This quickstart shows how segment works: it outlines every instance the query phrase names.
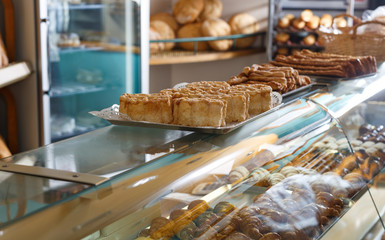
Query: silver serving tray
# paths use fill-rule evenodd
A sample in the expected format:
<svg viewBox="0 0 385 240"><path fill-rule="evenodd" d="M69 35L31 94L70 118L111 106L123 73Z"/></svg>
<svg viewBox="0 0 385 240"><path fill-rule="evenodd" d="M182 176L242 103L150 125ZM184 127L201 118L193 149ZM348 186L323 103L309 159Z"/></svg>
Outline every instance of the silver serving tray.
<svg viewBox="0 0 385 240"><path fill-rule="evenodd" d="M136 121L125 119L120 120L106 119L108 121L113 125L130 126L144 127L153 128L159 128L172 130L176 130L191 131L203 133L220 134L225 134L230 132L250 122L260 118L268 114L277 110L283 104L281 104L267 111L257 115L251 117L246 120L241 122L231 123L225 126L221 127L211 127L207 126L199 127L195 127L182 125L168 124L157 123L142 121Z"/></svg>

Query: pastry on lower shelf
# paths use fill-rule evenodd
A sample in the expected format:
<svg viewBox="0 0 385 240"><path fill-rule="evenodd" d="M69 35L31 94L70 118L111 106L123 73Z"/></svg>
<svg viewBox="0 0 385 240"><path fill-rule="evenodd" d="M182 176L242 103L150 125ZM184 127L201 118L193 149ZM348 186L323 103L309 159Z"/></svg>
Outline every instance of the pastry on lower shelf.
<svg viewBox="0 0 385 240"><path fill-rule="evenodd" d="M303 43L308 46L314 45L316 41L316 37L312 34L311 34L307 36L303 39Z"/></svg>
<svg viewBox="0 0 385 240"><path fill-rule="evenodd" d="M238 166L230 172L228 178L231 184L232 183L238 182L243 179L249 175L249 172L246 167L242 166Z"/></svg>

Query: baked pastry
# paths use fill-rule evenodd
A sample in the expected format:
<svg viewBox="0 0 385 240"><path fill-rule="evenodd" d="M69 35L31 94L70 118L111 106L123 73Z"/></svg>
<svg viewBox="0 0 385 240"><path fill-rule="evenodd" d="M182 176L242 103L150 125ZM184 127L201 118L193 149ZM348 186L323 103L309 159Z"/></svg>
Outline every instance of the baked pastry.
<svg viewBox="0 0 385 240"><path fill-rule="evenodd" d="M203 126L220 127L226 125L225 118L226 110L227 106L225 100L218 99L202 98L189 98L181 97L183 98L178 98L173 101L173 110L174 124L177 124L189 126Z"/></svg>
<svg viewBox="0 0 385 240"><path fill-rule="evenodd" d="M165 46L163 42L158 42L160 43L150 43L150 53L155 53L161 51L163 51L165 48ZM150 27L149 32L149 39L152 40L160 40L161 38L161 36L154 28Z"/></svg>
<svg viewBox="0 0 385 240"><path fill-rule="evenodd" d="M173 30L175 34L179 28L179 24L178 23L175 19L170 13L166 12L159 12L161 13L156 13L150 16L150 21L154 21L158 20L167 23Z"/></svg>
<svg viewBox="0 0 385 240"><path fill-rule="evenodd" d="M334 25L338 28L343 28L347 27L347 22L345 18L343 17L336 17L338 18L334 18Z"/></svg>
<svg viewBox="0 0 385 240"><path fill-rule="evenodd" d="M228 23L225 21L219 18L207 18L202 24L202 28L201 28L203 36L216 37L227 36L231 34L231 29ZM224 51L229 49L232 45L232 40L228 39L227 39L222 40L210 41L208 43L212 49L220 51Z"/></svg>
<svg viewBox="0 0 385 240"><path fill-rule="evenodd" d="M292 25L295 28L299 30L303 29L306 25L306 22L304 21L300 18L297 18L293 20Z"/></svg>
<svg viewBox="0 0 385 240"><path fill-rule="evenodd" d="M285 17L284 17L280 19L279 19L278 23L278 27L282 28L284 29L289 27L291 23L291 20L289 18Z"/></svg>
<svg viewBox="0 0 385 240"><path fill-rule="evenodd" d="M256 18L251 15L247 13L239 13L232 16L231 17L228 22L231 28L232 35L233 34L248 34L257 32L260 30L260 26ZM247 38L241 38L236 40L236 47L241 48L246 48L251 46L255 41L256 37L249 37Z"/></svg>
<svg viewBox="0 0 385 240"><path fill-rule="evenodd" d="M322 26L328 28L332 26L333 21L333 17L329 14L323 14L320 19L320 26Z"/></svg>
<svg viewBox="0 0 385 240"><path fill-rule="evenodd" d="M223 5L221 1L222 0L204 0L204 6L203 10L200 15L199 18L200 21L203 21L209 18L220 18L222 15Z"/></svg>
<svg viewBox="0 0 385 240"><path fill-rule="evenodd" d="M320 17L315 15L307 22L306 21L306 26L311 29L317 29L319 27L320 23Z"/></svg>
<svg viewBox="0 0 385 240"><path fill-rule="evenodd" d="M150 22L150 27L160 34L161 39L173 39L175 38L175 34L172 28L166 23L162 21L156 20ZM175 45L176 44L172 42L168 42L164 44L165 48L165 50L169 50L173 48Z"/></svg>
<svg viewBox="0 0 385 240"><path fill-rule="evenodd" d="M290 36L288 33L280 32L281 33L277 33L275 36L275 40L278 42L282 43L286 43L288 40L289 42Z"/></svg>
<svg viewBox="0 0 385 240"><path fill-rule="evenodd" d="M272 105L272 97L271 99L272 92L272 88L269 86L264 85L260 84L240 84L242 85L238 85L232 86L231 91L241 91L247 93L249 96L250 101L249 106L249 115L256 115L262 113L271 109Z"/></svg>
<svg viewBox="0 0 385 240"><path fill-rule="evenodd" d="M316 37L312 34L308 34L310 35L306 36L303 40L304 45L310 46L315 44L316 41Z"/></svg>
<svg viewBox="0 0 385 240"><path fill-rule="evenodd" d="M300 19L305 22L309 22L312 18L313 16L313 12L311 10L307 9L303 10L300 14Z"/></svg>
<svg viewBox="0 0 385 240"><path fill-rule="evenodd" d="M202 11L204 7L204 0L178 0L173 7L173 14L176 20L179 24L186 24L194 22L198 17Z"/></svg>
<svg viewBox="0 0 385 240"><path fill-rule="evenodd" d="M178 30L177 37L180 38L188 38L201 37L203 36L201 28L202 28L202 23L191 23L185 25ZM204 51L209 49L209 46L207 42L203 41L198 41L200 42L181 42L178 44L181 48L192 51L195 50L194 46L196 45L196 50L199 51Z"/></svg>
<svg viewBox="0 0 385 240"><path fill-rule="evenodd" d="M146 121L160 123L170 123L173 121L172 108L172 104L171 97L167 95L155 94L130 94L126 93L119 97L120 104L119 108L119 112L128 115L132 120L141 121Z"/></svg>
<svg viewBox="0 0 385 240"><path fill-rule="evenodd" d="M246 167L242 166L239 166L232 170L231 171L228 177L228 178L231 183L237 182L242 179L243 179L250 174Z"/></svg>

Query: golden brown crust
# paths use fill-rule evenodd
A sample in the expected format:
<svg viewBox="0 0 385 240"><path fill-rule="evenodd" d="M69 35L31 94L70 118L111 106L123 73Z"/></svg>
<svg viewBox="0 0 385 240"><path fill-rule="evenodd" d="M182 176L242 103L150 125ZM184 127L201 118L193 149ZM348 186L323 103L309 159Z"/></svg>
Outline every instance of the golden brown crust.
<svg viewBox="0 0 385 240"><path fill-rule="evenodd" d="M202 24L202 28L201 28L203 36L216 37L227 36L231 34L231 29L228 23L225 21L219 18L207 18ZM232 40L230 39L223 39L225 40L209 41L208 43L212 49L220 51L224 51L229 49L232 45Z"/></svg>
<svg viewBox="0 0 385 240"><path fill-rule="evenodd" d="M201 28L202 27L202 23L190 23L192 24L187 24L180 28L177 34L178 39L179 38L188 38L201 37L203 36ZM204 51L209 49L209 47L208 43L204 41L201 41L196 43L192 42L182 42L178 44L178 45L184 49L189 50L195 50L194 48L195 44L197 47L196 51Z"/></svg>
<svg viewBox="0 0 385 240"><path fill-rule="evenodd" d="M198 17L202 11L204 7L204 0L178 0L173 7L173 14L176 20L179 24L186 24L194 22Z"/></svg>
<svg viewBox="0 0 385 240"><path fill-rule="evenodd" d="M157 20L162 21L166 23L173 29L174 33L176 33L179 28L179 25L175 19L170 13L166 12L159 12L161 13L156 13L150 16L150 21L154 21Z"/></svg>
<svg viewBox="0 0 385 240"><path fill-rule="evenodd" d="M166 23L162 21L156 20L150 22L150 27L160 34L160 38L163 39L173 39L175 38L175 34L172 28ZM172 49L175 45L175 43L169 42L168 42L163 45L165 45L165 49L168 50Z"/></svg>
<svg viewBox="0 0 385 240"><path fill-rule="evenodd" d="M201 21L205 20L209 18L220 18L222 15L223 5L221 1L222 0L204 0L204 8L199 16L199 20Z"/></svg>

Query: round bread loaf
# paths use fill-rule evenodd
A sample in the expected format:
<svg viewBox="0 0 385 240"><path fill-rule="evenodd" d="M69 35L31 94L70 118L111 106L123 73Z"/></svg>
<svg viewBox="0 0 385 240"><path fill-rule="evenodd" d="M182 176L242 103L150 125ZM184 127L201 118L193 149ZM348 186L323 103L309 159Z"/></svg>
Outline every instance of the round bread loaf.
<svg viewBox="0 0 385 240"><path fill-rule="evenodd" d="M187 24L180 28L177 34L178 39L179 38L187 38L202 37L202 33L201 29L202 23L190 23L192 24ZM194 42L182 42L178 45L182 48L188 50L194 50ZM203 41L195 43L197 44L197 50L200 51L204 51L209 49L208 43Z"/></svg>
<svg viewBox="0 0 385 240"><path fill-rule="evenodd" d="M288 28L290 26L291 20L289 18L285 17L284 17L280 19L279 19L278 23L278 27L283 28Z"/></svg>
<svg viewBox="0 0 385 240"><path fill-rule="evenodd" d="M228 23L225 21L219 18L210 18L205 20L202 24L202 32L203 36L215 37L226 36L230 35L231 33L231 29ZM229 50L232 45L232 40L228 39L227 39L222 40L210 41L208 43L211 48L215 50L222 51Z"/></svg>
<svg viewBox="0 0 385 240"><path fill-rule="evenodd" d="M157 20L162 21L168 24L173 30L176 33L179 28L179 25L175 19L170 13L166 12L159 12L161 13L157 13L150 16L150 21L155 21Z"/></svg>
<svg viewBox="0 0 385 240"><path fill-rule="evenodd" d="M257 32L260 28L260 26L256 18L247 13L239 13L234 15L230 18L228 22L231 28L232 35L233 34L248 34ZM236 40L236 47L241 48L246 48L251 46L255 41L256 37L249 37L247 38L241 38Z"/></svg>
<svg viewBox="0 0 385 240"><path fill-rule="evenodd" d="M323 14L321 17L320 22L320 26L327 27L327 28L332 26L333 17L329 14Z"/></svg>
<svg viewBox="0 0 385 240"><path fill-rule="evenodd" d="M292 23L292 26L297 29L300 30L304 28L306 24L306 22L299 18L295 19L294 19Z"/></svg>
<svg viewBox="0 0 385 240"><path fill-rule="evenodd" d="M199 18L201 21L205 20L209 18L220 18L222 15L223 5L221 1L222 0L204 0L204 8L199 17Z"/></svg>
<svg viewBox="0 0 385 240"><path fill-rule="evenodd" d="M317 29L319 27L320 21L320 17L314 15L306 24L307 27L311 29Z"/></svg>
<svg viewBox="0 0 385 240"><path fill-rule="evenodd" d="M347 27L347 22L345 18L343 17L339 17L334 19L334 23L337 28L343 28Z"/></svg>
<svg viewBox="0 0 385 240"><path fill-rule="evenodd" d="M162 51L166 48L165 47L164 43L150 43L150 53L155 53L161 51ZM160 40L161 38L161 36L154 28L150 27L149 32L149 39L152 40Z"/></svg>
<svg viewBox="0 0 385 240"><path fill-rule="evenodd" d="M316 40L316 37L312 34L311 34L307 36L303 39L303 43L308 46L310 46L314 44L315 44Z"/></svg>
<svg viewBox="0 0 385 240"><path fill-rule="evenodd" d="M313 12L311 10L307 9L303 10L300 14L300 19L304 21L305 22L309 22L313 16Z"/></svg>
<svg viewBox="0 0 385 240"><path fill-rule="evenodd" d="M177 22L181 24L185 24L194 22L198 17L203 10L204 6L204 0L178 0L173 7L173 14Z"/></svg>
<svg viewBox="0 0 385 240"><path fill-rule="evenodd" d="M282 43L286 43L288 40L289 42L290 36L288 33L280 32L281 33L277 33L275 37L275 40L278 42Z"/></svg>
<svg viewBox="0 0 385 240"><path fill-rule="evenodd" d="M150 27L160 34L160 39L173 39L175 38L175 34L171 27L166 23L162 21L157 20L155 21L151 21L150 23ZM176 44L172 42L168 42L164 44L165 50L169 50L173 48L175 45Z"/></svg>

